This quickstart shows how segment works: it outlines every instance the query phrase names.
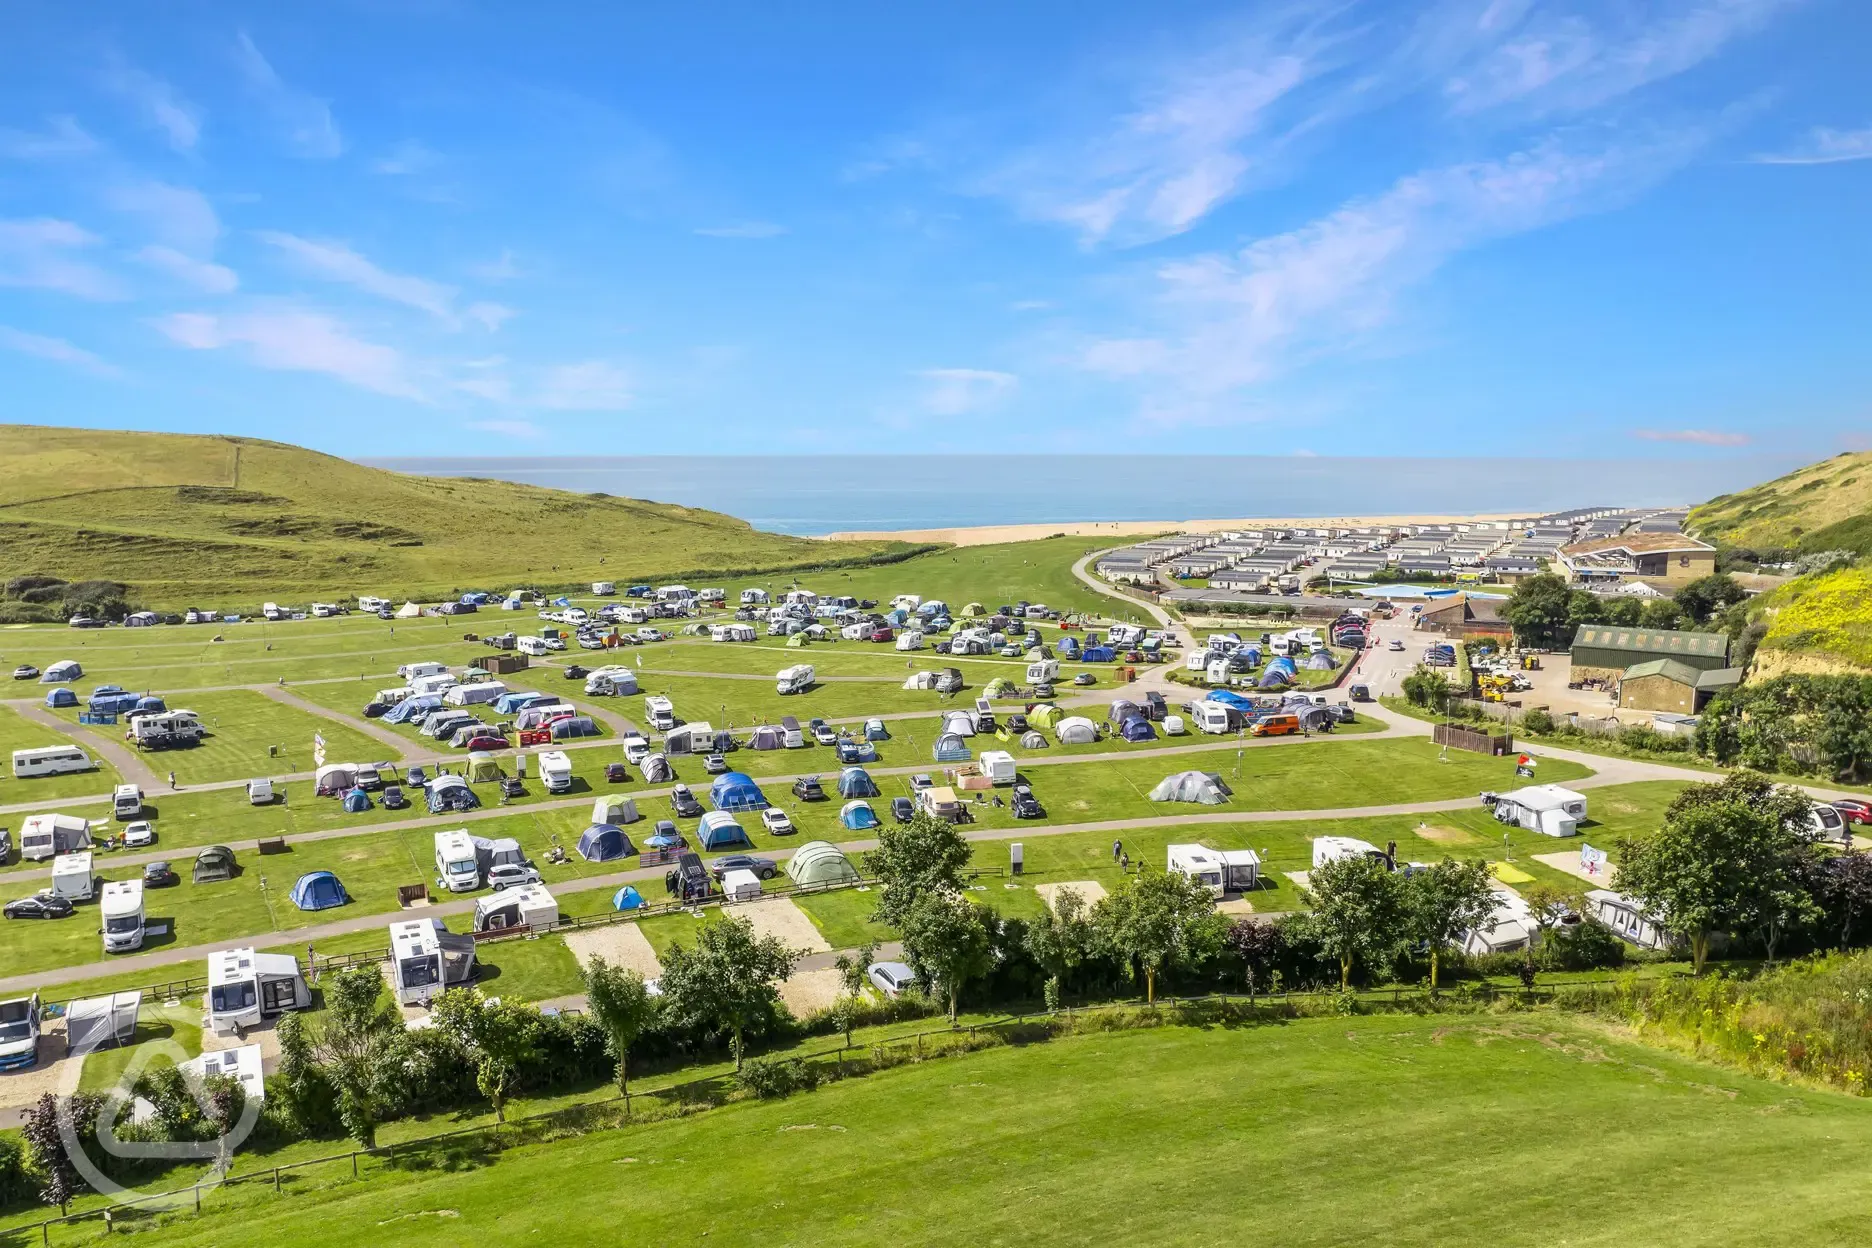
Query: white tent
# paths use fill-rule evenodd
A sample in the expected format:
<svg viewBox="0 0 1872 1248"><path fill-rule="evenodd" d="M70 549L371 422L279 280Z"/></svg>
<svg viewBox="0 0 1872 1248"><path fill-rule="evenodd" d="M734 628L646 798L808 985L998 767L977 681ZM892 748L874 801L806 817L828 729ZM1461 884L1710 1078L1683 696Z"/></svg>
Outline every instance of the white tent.
<svg viewBox="0 0 1872 1248"><path fill-rule="evenodd" d="M1039 731L1029 730L1020 737L1020 745L1027 749L1036 749L1047 748L1049 744L1047 740Z"/></svg>
<svg viewBox="0 0 1872 1248"><path fill-rule="evenodd" d="M443 700L450 705L461 706L492 703L508 691L505 685L497 681L485 680L474 683L452 685L443 694Z"/></svg>
<svg viewBox="0 0 1872 1248"><path fill-rule="evenodd" d="M637 810L634 799L616 794L609 794L595 798L590 821L594 824L606 824L625 825L638 821L643 817Z"/></svg>
<svg viewBox="0 0 1872 1248"><path fill-rule="evenodd" d="M405 619L420 618L423 609L415 602L406 602L396 613L397 618Z"/></svg>
<svg viewBox="0 0 1872 1248"><path fill-rule="evenodd" d="M1149 795L1150 800L1157 802L1188 802L1204 804L1222 804L1227 796L1216 779L1201 771L1189 770L1169 776L1152 789Z"/></svg>
<svg viewBox="0 0 1872 1248"><path fill-rule="evenodd" d="M905 680L902 686L904 690L926 691L935 689L937 675L934 671L920 671L913 674Z"/></svg>
<svg viewBox="0 0 1872 1248"><path fill-rule="evenodd" d="M971 713L963 711L955 711L944 715L942 732L966 737L975 735L977 730L975 717Z"/></svg>
<svg viewBox="0 0 1872 1248"><path fill-rule="evenodd" d="M71 1001L66 1011L68 1047L72 1053L83 1054L108 1045L129 1043L133 1040L142 996L139 990Z"/></svg>
<svg viewBox="0 0 1872 1248"><path fill-rule="evenodd" d="M1062 744L1081 744L1094 742L1097 737L1097 726L1089 719L1077 715L1059 720L1055 728L1056 735Z"/></svg>

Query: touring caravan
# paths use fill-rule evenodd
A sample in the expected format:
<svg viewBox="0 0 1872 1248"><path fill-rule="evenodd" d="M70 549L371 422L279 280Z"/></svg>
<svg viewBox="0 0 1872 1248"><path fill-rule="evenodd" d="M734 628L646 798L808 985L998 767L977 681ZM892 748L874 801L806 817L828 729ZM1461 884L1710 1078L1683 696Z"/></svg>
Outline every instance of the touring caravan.
<svg viewBox="0 0 1872 1248"><path fill-rule="evenodd" d="M207 1027L217 1035L233 1034L285 1012L307 1009L311 1004L311 993L295 956L283 954L260 954L250 947L219 951L208 956Z"/></svg>
<svg viewBox="0 0 1872 1248"><path fill-rule="evenodd" d="M61 745L15 750L12 755L12 771L15 779L27 779L44 776L75 773L95 770L97 765L81 748L69 745Z"/></svg>
<svg viewBox="0 0 1872 1248"><path fill-rule="evenodd" d="M524 635L517 638L516 645L518 652L533 657L543 657L551 652L544 639L536 636Z"/></svg>
<svg viewBox="0 0 1872 1248"><path fill-rule="evenodd" d="M435 661L421 661L398 666L397 675L407 682L412 682L421 677L445 673L447 669L445 664Z"/></svg>
<svg viewBox="0 0 1872 1248"><path fill-rule="evenodd" d="M569 756L563 751L551 750L542 752L537 756L539 777L548 793L561 793L569 791L572 786L572 765Z"/></svg>
<svg viewBox="0 0 1872 1248"><path fill-rule="evenodd" d="M391 924L389 930L395 995L399 1005L428 1005L434 997L450 988L472 982L478 969L473 936L450 934L438 919L414 919Z"/></svg>
<svg viewBox="0 0 1872 1248"><path fill-rule="evenodd" d="M1225 704L1202 699L1189 705L1190 717L1199 733L1219 735L1226 734L1233 730L1234 718Z"/></svg>
<svg viewBox="0 0 1872 1248"><path fill-rule="evenodd" d="M590 592L597 596L610 596L616 594L615 582L607 581L594 581Z"/></svg>
<svg viewBox="0 0 1872 1248"><path fill-rule="evenodd" d="M47 861L58 855L88 848L91 844L88 821L78 817L59 814L38 814L28 816L21 825L20 842L20 857L26 861Z"/></svg>
<svg viewBox="0 0 1872 1248"><path fill-rule="evenodd" d="M89 901L96 895L97 880L93 870L93 857L88 849L59 855L53 859L51 871L51 892L72 902Z"/></svg>
<svg viewBox="0 0 1872 1248"><path fill-rule="evenodd" d="M104 884L100 900L103 946L106 953L130 952L141 948L144 940L144 910L143 881L111 881Z"/></svg>
<svg viewBox="0 0 1872 1248"><path fill-rule="evenodd" d="M1037 683L1058 681L1060 674L1060 662L1056 659L1042 659L1029 663L1026 672L1026 680L1030 683Z"/></svg>
<svg viewBox="0 0 1872 1248"><path fill-rule="evenodd" d="M1556 837L1566 837L1578 834L1578 822L1587 816L1587 799L1585 795L1558 785L1529 786L1499 795L1494 802L1494 815L1499 822Z"/></svg>
<svg viewBox="0 0 1872 1248"><path fill-rule="evenodd" d="M994 786L1011 785L1016 782L1017 774L1016 761L1011 753L997 750L986 750L980 755L979 762L982 773Z"/></svg>
<svg viewBox="0 0 1872 1248"><path fill-rule="evenodd" d="M134 744L143 749L159 749L189 746L199 743L206 732L195 712L184 708L138 716L131 721L130 730Z"/></svg>
<svg viewBox="0 0 1872 1248"><path fill-rule="evenodd" d="M1261 862L1259 855L1251 850L1213 850L1198 844L1173 844L1167 847L1167 867L1170 872L1181 874L1204 885L1218 898L1229 892L1243 892L1257 887Z"/></svg>
<svg viewBox="0 0 1872 1248"><path fill-rule="evenodd" d="M802 693L808 690L815 681L815 668L809 664L800 664L784 668L777 673L776 684L777 693L783 695Z"/></svg>
<svg viewBox="0 0 1872 1248"><path fill-rule="evenodd" d="M439 882L449 893L474 892L481 885L480 868L473 840L465 829L434 833L435 866Z"/></svg>
<svg viewBox="0 0 1872 1248"><path fill-rule="evenodd" d="M473 931L478 932L500 931L520 927L546 929L558 924L559 909L553 896L543 884L529 884L478 898L474 912Z"/></svg>

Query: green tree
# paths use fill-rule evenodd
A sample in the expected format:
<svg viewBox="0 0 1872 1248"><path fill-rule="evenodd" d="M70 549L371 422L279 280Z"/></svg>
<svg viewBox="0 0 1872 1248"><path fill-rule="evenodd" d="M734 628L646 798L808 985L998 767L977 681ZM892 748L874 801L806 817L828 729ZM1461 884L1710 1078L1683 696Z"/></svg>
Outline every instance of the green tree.
<svg viewBox="0 0 1872 1248"><path fill-rule="evenodd" d="M903 921L902 940L905 961L923 978L934 984L947 1000L951 1023L958 1019L960 990L970 981L986 975L994 966L993 945L986 912L956 892L930 892L920 895Z"/></svg>
<svg viewBox="0 0 1872 1248"><path fill-rule="evenodd" d="M1407 700L1413 705L1439 712L1446 710L1450 697L1450 685L1439 672L1425 664L1420 663L1401 681L1401 688Z"/></svg>
<svg viewBox="0 0 1872 1248"><path fill-rule="evenodd" d="M916 900L927 892L958 891L972 851L956 826L919 810L907 824L885 826L879 834L879 845L865 855L866 871L882 883L873 918L880 922L900 928Z"/></svg>
<svg viewBox="0 0 1872 1248"><path fill-rule="evenodd" d="M1643 605L1633 598L1603 600L1603 622L1612 625L1631 627L1640 625L1643 615Z"/></svg>
<svg viewBox="0 0 1872 1248"><path fill-rule="evenodd" d="M1215 898L1207 887L1178 872L1165 872L1145 864L1137 874L1128 876L1118 888L1095 906L1091 920L1107 944L1135 971L1141 970L1145 979L1148 1003L1154 1004L1156 976L1169 969L1191 965L1220 950L1223 926L1214 909Z"/></svg>
<svg viewBox="0 0 1872 1248"><path fill-rule="evenodd" d="M1055 986L1053 992L1055 998L1079 966L1091 957L1096 947L1097 933L1091 921L1091 909L1077 890L1065 887L1056 893L1051 907L1027 924L1025 935L1026 951L1049 975Z"/></svg>
<svg viewBox="0 0 1872 1248"><path fill-rule="evenodd" d="M1342 991L1349 988L1352 971L1359 960L1386 956L1397 946L1406 929L1407 916L1400 879L1385 861L1367 854L1336 859L1311 869L1306 893L1311 905L1310 925L1324 952L1340 961Z"/></svg>
<svg viewBox="0 0 1872 1248"><path fill-rule="evenodd" d="M1645 629L1670 630L1678 629L1684 621L1684 611L1673 598L1659 598L1647 601L1643 604L1636 624Z"/></svg>
<svg viewBox="0 0 1872 1248"><path fill-rule="evenodd" d="M1521 895L1532 916L1542 939L1573 909L1572 901L1567 894L1552 886L1544 883L1537 883L1526 888Z"/></svg>
<svg viewBox="0 0 1872 1248"><path fill-rule="evenodd" d="M660 985L672 1015L685 1026L722 1028L729 1031L737 1073L742 1067L745 1031L771 1015L779 1000L777 985L790 975L800 955L786 947L776 936L757 937L749 920L732 916L701 928L694 947L676 945L664 957Z"/></svg>
<svg viewBox="0 0 1872 1248"><path fill-rule="evenodd" d="M628 1093L628 1061L630 1048L654 1016L656 1005L642 974L594 955L582 972L589 1011L606 1036L606 1046L616 1062L615 1075L620 1095Z"/></svg>
<svg viewBox="0 0 1872 1248"><path fill-rule="evenodd" d="M834 1008L847 1048L851 1045L853 1029L860 1005L868 988L868 970L876 952L876 942L869 942L859 948L842 953L835 959L834 968L838 972L840 992Z"/></svg>
<svg viewBox="0 0 1872 1248"><path fill-rule="evenodd" d="M1677 590L1674 600L1688 623L1699 626L1710 623L1732 605L1743 601L1748 597L1747 593L1733 577L1726 573L1715 573L1691 582Z"/></svg>
<svg viewBox="0 0 1872 1248"><path fill-rule="evenodd" d="M1564 578L1552 573L1540 573L1518 582L1501 611L1502 618L1511 625L1517 644L1538 648L1557 648L1570 639L1569 616L1571 592Z"/></svg>
<svg viewBox="0 0 1872 1248"><path fill-rule="evenodd" d="M1495 912L1496 900L1486 862L1478 859L1459 862L1448 857L1403 879L1403 902L1411 933L1428 946L1430 957L1430 985L1433 992L1438 988L1441 953L1465 932L1483 926Z"/></svg>
<svg viewBox="0 0 1872 1248"><path fill-rule="evenodd" d="M518 1001L488 999L476 988L456 988L445 992L433 1002L432 1015L436 1028L460 1041L475 1064L478 1090L488 1099L499 1121L504 1123L504 1108L522 1067L535 1056L535 1038L541 1020L537 1009Z"/></svg>
<svg viewBox="0 0 1872 1248"><path fill-rule="evenodd" d="M364 965L337 972L324 980L324 1022L311 1046L337 1095L339 1116L348 1134L365 1147L374 1147L376 1128L382 1116L388 1079L395 1077L384 1069L385 1053L400 1027L388 1003L383 976L375 965Z"/></svg>

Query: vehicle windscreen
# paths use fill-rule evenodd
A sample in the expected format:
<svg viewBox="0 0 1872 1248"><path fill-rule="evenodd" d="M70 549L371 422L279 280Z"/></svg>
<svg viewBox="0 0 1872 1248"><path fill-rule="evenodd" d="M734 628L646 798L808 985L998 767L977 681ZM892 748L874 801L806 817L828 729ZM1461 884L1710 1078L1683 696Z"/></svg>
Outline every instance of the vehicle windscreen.
<svg viewBox="0 0 1872 1248"><path fill-rule="evenodd" d="M143 925L139 916L125 916L123 917L113 917L106 919L104 927L107 934L121 935L133 933Z"/></svg>

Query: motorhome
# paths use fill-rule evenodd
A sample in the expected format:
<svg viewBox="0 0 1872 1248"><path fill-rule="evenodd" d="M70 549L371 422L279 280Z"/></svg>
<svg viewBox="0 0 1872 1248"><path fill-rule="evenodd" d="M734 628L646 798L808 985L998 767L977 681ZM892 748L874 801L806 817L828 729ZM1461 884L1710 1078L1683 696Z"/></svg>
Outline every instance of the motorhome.
<svg viewBox="0 0 1872 1248"><path fill-rule="evenodd" d="M138 716L131 721L130 732L133 743L142 749L157 749L183 747L198 744L206 733L196 713L191 710L178 709Z"/></svg>
<svg viewBox="0 0 1872 1248"><path fill-rule="evenodd" d="M388 599L367 595L359 595L357 601L360 610L366 612L376 612L389 608L391 604Z"/></svg>
<svg viewBox="0 0 1872 1248"><path fill-rule="evenodd" d="M311 615L315 618L329 618L336 617L340 612L339 606L335 604L314 602L311 606Z"/></svg>
<svg viewBox="0 0 1872 1248"><path fill-rule="evenodd" d="M677 725L671 700L664 695L650 695L645 698L644 709L652 727L659 731L668 731Z"/></svg>
<svg viewBox="0 0 1872 1248"><path fill-rule="evenodd" d="M144 807L144 797L139 787L134 784L125 783L114 788L112 802L114 819L126 822L138 819L142 816Z"/></svg>
<svg viewBox="0 0 1872 1248"><path fill-rule="evenodd" d="M208 1029L218 1035L234 1034L287 1011L305 1010L311 1006L311 993L295 956L284 954L262 954L250 947L218 951L207 958L208 983L206 1021Z"/></svg>
<svg viewBox="0 0 1872 1248"><path fill-rule="evenodd" d="M454 893L477 891L481 883L480 867L473 840L465 829L436 832L433 837L435 865L439 884L448 891Z"/></svg>
<svg viewBox="0 0 1872 1248"><path fill-rule="evenodd" d="M548 793L561 793L569 791L572 786L572 765L569 757L564 751L551 750L541 752L537 757L539 778Z"/></svg>
<svg viewBox="0 0 1872 1248"><path fill-rule="evenodd" d="M0 1070L28 1067L36 1063L36 1051L41 1029L41 1002L36 995L0 1001Z"/></svg>
<svg viewBox="0 0 1872 1248"><path fill-rule="evenodd" d="M93 868L93 858L90 850L80 850L60 855L53 859L51 871L51 892L72 902L89 901L96 895L97 881Z"/></svg>
<svg viewBox="0 0 1872 1248"><path fill-rule="evenodd" d="M1578 825L1587 815L1587 799L1585 795L1558 785L1529 786L1496 796L1493 804L1494 816L1500 823L1519 827L1553 837L1569 837L1578 834Z"/></svg>
<svg viewBox="0 0 1872 1248"><path fill-rule="evenodd" d="M810 689L815 679L815 668L809 664L797 664L782 669L777 673L776 682L777 693L783 695L803 693Z"/></svg>
<svg viewBox="0 0 1872 1248"><path fill-rule="evenodd" d="M450 988L473 982L477 966L473 936L450 934L439 919L413 919L390 924L389 931L395 995L399 1005L428 1005L434 997Z"/></svg>
<svg viewBox="0 0 1872 1248"><path fill-rule="evenodd" d="M12 771L15 779L27 779L44 776L75 773L95 770L97 765L83 750L75 746L61 745L15 750L12 755Z"/></svg>
<svg viewBox="0 0 1872 1248"><path fill-rule="evenodd" d="M477 898L473 922L474 932L501 931L516 928L548 929L557 924L560 913L556 901L548 889L542 884L529 884Z"/></svg>
<svg viewBox="0 0 1872 1248"><path fill-rule="evenodd" d="M144 909L143 882L138 879L105 882L100 897L103 946L106 953L128 952L140 949L143 943L145 918Z"/></svg>
<svg viewBox="0 0 1872 1248"><path fill-rule="evenodd" d="M88 821L82 818L60 814L35 814L25 818L21 826L20 839L20 857L26 861L47 861L58 855L88 848L91 844Z"/></svg>

